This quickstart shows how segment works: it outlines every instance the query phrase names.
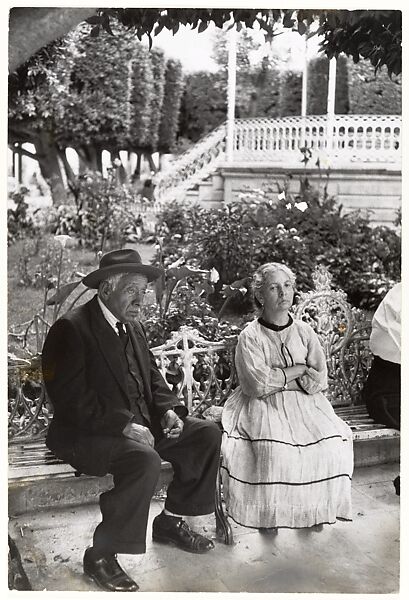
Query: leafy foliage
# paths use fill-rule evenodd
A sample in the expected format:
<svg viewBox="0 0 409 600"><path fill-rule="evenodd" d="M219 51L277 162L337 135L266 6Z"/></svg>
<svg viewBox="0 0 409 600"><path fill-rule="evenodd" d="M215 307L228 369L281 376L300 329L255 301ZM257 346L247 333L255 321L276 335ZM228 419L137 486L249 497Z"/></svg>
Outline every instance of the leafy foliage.
<svg viewBox="0 0 409 600"><path fill-rule="evenodd" d="M301 35L305 34L309 26L318 18L320 23L320 32L326 36L322 48L329 58L343 52L355 60L368 59L377 69L385 63L389 74L397 74L401 72L401 64L402 13L397 10L349 10L285 9L250 9L156 8L99 8L97 13L88 19L91 36L97 38L102 30L112 36L114 22L118 21L127 28L134 31L140 41L145 34L152 45L152 38L165 28L176 33L181 25L185 25L200 32L205 31L210 24L215 24L219 29L233 21L238 29L246 28L259 28L265 35L266 41L271 41L277 33L277 24L296 31ZM27 33L28 40L25 51L17 56L12 44L11 63L13 71L22 61L22 56L29 56L30 48L33 54L39 47L37 27ZM73 25L67 17L66 30ZM13 9L13 17L21 9ZM15 25L14 17L11 25ZM54 17L50 13L50 20Z"/></svg>
<svg viewBox="0 0 409 600"><path fill-rule="evenodd" d="M227 113L226 94L226 81L225 74L221 72L211 73L203 71L199 71L188 75L185 81L185 87L181 103L181 108L179 128L179 135L196 142L199 138L215 128L225 121Z"/></svg>
<svg viewBox="0 0 409 600"><path fill-rule="evenodd" d="M171 152L175 145L179 121L179 114L183 89L183 77L181 64L179 60L169 59L166 65L164 95L159 130L159 150L166 153Z"/></svg>
<svg viewBox="0 0 409 600"><path fill-rule="evenodd" d="M63 59L57 62L56 77L60 84L58 101L55 97L55 103L59 111L59 130L65 146L69 145L77 149L89 145L93 145L116 150L126 148L131 140L135 146L142 146L149 135L148 130L150 119L150 101L152 94L152 77L148 52L129 32L116 28L117 35L106 38L91 39L86 32L86 26L80 26L67 37L67 46Z"/></svg>
<svg viewBox="0 0 409 600"><path fill-rule="evenodd" d="M67 205L62 205L54 211L55 219L52 231L58 235L69 235L75 237L82 246L98 251L102 251L110 244L120 248L131 233L135 232L137 213L133 208L136 198L134 190L129 186L118 183L112 175L106 179L98 173L90 172L79 176L73 189L75 202Z"/></svg>
<svg viewBox="0 0 409 600"><path fill-rule="evenodd" d="M329 61L327 57L321 56L310 61L308 68L308 85L307 114L313 115L315 114L319 115L326 114L327 110L327 106L329 66ZM348 85L348 65L347 60L343 55L337 58L336 83L335 110L336 114L349 114L349 94L351 91ZM363 115L366 111L358 111Z"/></svg>
<svg viewBox="0 0 409 600"><path fill-rule="evenodd" d="M165 99L165 73L166 65L163 52L159 50L150 51L122 26L114 25L111 29L115 35L103 36L93 39L88 34L87 25L80 25L63 40L47 47L10 77L12 91L9 102L9 118L10 142L31 142L36 144L37 153L32 156L40 161L46 151L52 151L64 158L68 182L74 177L65 158L65 147L74 147L79 154L83 165L96 170L101 170L101 153L103 149L110 150L114 156L124 149L142 152L152 152L158 149L160 123L162 122L164 144L167 148L173 144L176 134L182 89L181 68L179 61L171 61L166 72L167 84Z"/></svg>
<svg viewBox="0 0 409 600"><path fill-rule="evenodd" d="M151 144L151 138L152 110L151 105L154 94L154 76L151 58L149 51L145 46L138 44L135 49L132 59L129 65L130 73L130 84L127 91L129 95L128 115L129 129L128 133L129 139L129 147L133 149L147 147ZM157 54L155 57L157 63L159 57ZM119 103L123 103L122 99Z"/></svg>
<svg viewBox="0 0 409 600"><path fill-rule="evenodd" d="M282 73L280 81L279 100L278 99L279 109L279 115L282 116L301 115L302 78L301 72L287 71Z"/></svg>
<svg viewBox="0 0 409 600"><path fill-rule="evenodd" d="M158 147L159 138L160 116L162 112L164 104L165 82L165 78L166 66L163 51L159 49L152 49L150 53L151 65L153 80L153 87L150 105L150 111L149 138L147 141L147 149L154 152Z"/></svg>
<svg viewBox="0 0 409 600"><path fill-rule="evenodd" d="M55 240L45 237L39 236L33 239L29 239L25 240L19 259L18 267L19 277L18 286L31 287L41 289L52 289L56 284L58 271L60 260L59 253L60 245ZM63 277L67 279L74 277L77 266L67 255L64 262L64 270Z"/></svg>
<svg viewBox="0 0 409 600"><path fill-rule="evenodd" d="M183 325L189 326L195 329L207 339L213 341L224 340L227 336L239 333L239 329L236 325L219 321L212 307L206 299L198 296L195 292L194 288L190 282L186 282L178 288L178 289L168 313L165 317L161 317L158 306L151 304L144 310L146 319L144 322L149 342L152 347L163 343L170 338L172 332L176 331Z"/></svg>
<svg viewBox="0 0 409 600"><path fill-rule="evenodd" d="M13 193L10 198L16 205L12 208L8 208L7 213L7 240L8 246L19 239L29 236L33 236L36 232L36 228L32 217L28 211L28 204L26 201L26 194L30 191L26 188L22 187L19 191Z"/></svg>
<svg viewBox="0 0 409 600"><path fill-rule="evenodd" d="M196 142L199 138L215 128L225 121L227 113L227 39L225 34L221 32L215 36L213 51L214 57L220 68L217 72L213 73L202 71L187 75L182 101L179 131L180 136ZM235 114L237 118L257 117L278 117L278 103L280 84L280 71L271 57L266 56L256 63L252 64L249 59L251 52L258 49L260 44L256 43L244 29L237 37L236 103L235 108Z"/></svg>
<svg viewBox="0 0 409 600"><path fill-rule="evenodd" d="M53 126L49 119L53 116L52 101L49 91L49 84L50 74L55 67L56 62L64 53L64 44L58 40L44 47L16 71L11 73L8 80L9 86L8 102L9 120L11 120L11 129L9 124L9 132L12 136L12 141L26 141L31 128L38 129L49 128ZM19 129L16 124L23 124L21 133L23 137L19 138Z"/></svg>
<svg viewBox="0 0 409 600"><path fill-rule="evenodd" d="M319 263L329 266L335 285L345 290L351 302L356 306L370 308L377 305L382 295L400 276L400 238L396 232L384 226L371 227L367 214L358 212L344 213L335 198L328 196L325 183L320 189L313 188L306 179L301 179L299 194L290 194L287 186L280 190L273 181L261 189L244 192L240 200L218 209L207 210L199 206L186 207L186 220L180 220L172 214L178 215L183 210L182 206L169 207L162 217L168 226L163 242L163 251L173 259L182 256L188 261L193 257L200 257L200 267L208 269L214 267L220 272L219 293L222 284L229 285L236 281L240 282L239 288L248 287L248 279L259 265L271 261L283 262L292 268L297 275L299 289L310 289L312 269ZM212 297L212 302L220 305L220 298Z"/></svg>
<svg viewBox="0 0 409 600"><path fill-rule="evenodd" d="M116 18L127 27L134 29L139 39L146 34L152 44L152 36L156 35L165 28L176 33L181 25L188 25L199 32L204 31L211 23L220 28L233 19L238 31L244 26L250 28L257 26L264 32L266 41L271 41L277 33L277 24L296 31L303 35L315 20L319 19L318 33L325 36L320 48L330 58L338 55L342 52L357 62L361 59L369 60L375 69L379 69L382 65L386 65L389 75L401 73L402 65L401 51L402 33L402 13L397 10L359 10L275 9L271 10L249 9L157 9L99 9L99 17L92 17L93 32L97 33L101 29L109 30L110 18Z"/></svg>
<svg viewBox="0 0 409 600"><path fill-rule="evenodd" d="M350 11L342 10L340 11L325 11L320 17L320 25L318 33L325 36L320 46L328 57L338 56L341 52L352 57L356 64L362 58L369 61L376 71L386 64L389 76L401 74L402 68L402 58L401 54L402 36L402 13L398 10L362 10ZM298 18L302 18L303 14L298 13Z"/></svg>
<svg viewBox="0 0 409 600"><path fill-rule="evenodd" d="M252 106L248 116L253 117L264 116L274 118L280 116L280 105L281 73L277 66L270 60L266 57L264 57L260 66L253 76L253 83Z"/></svg>
<svg viewBox="0 0 409 600"><path fill-rule="evenodd" d="M375 75L368 62L360 62L356 64L349 58L348 63L349 97L350 113L367 114L402 114L402 77L389 78L385 67L379 69Z"/></svg>

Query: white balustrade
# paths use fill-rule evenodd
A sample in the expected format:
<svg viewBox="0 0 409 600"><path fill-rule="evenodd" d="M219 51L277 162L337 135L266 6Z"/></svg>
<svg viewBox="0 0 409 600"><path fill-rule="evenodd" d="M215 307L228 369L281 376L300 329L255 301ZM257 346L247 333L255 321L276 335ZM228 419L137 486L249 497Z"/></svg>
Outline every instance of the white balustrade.
<svg viewBox="0 0 409 600"><path fill-rule="evenodd" d="M163 202L183 196L185 191L197 184L208 176L214 169L216 164L224 160L225 153L226 133L226 125L224 123L205 136L191 148L174 161L170 162L166 170L157 174L154 179L155 189L155 197Z"/></svg>
<svg viewBox="0 0 409 600"><path fill-rule="evenodd" d="M236 119L234 128L233 151L233 162L230 166L251 163L288 168L300 167L303 160L303 150L308 149L310 153L308 166L315 165L318 158L322 167L329 168L364 168L382 166L391 170L401 170L401 115L310 115L305 117L293 116L274 119L263 118L245 119ZM159 173L155 179L156 188L155 193L157 198L163 202L183 196L186 191L202 181L218 167L222 165L226 166L226 125L223 124L201 139L197 144L171 163L166 171Z"/></svg>
<svg viewBox="0 0 409 600"><path fill-rule="evenodd" d="M396 169L401 169L401 117L384 115L336 115L332 117L322 116L297 116L278 119L248 119L236 120L234 147L234 162L257 162L288 165L298 163L302 160L301 150L307 148L312 152L312 161L321 156L331 163L331 167L344 166L349 163L384 163L395 165Z"/></svg>

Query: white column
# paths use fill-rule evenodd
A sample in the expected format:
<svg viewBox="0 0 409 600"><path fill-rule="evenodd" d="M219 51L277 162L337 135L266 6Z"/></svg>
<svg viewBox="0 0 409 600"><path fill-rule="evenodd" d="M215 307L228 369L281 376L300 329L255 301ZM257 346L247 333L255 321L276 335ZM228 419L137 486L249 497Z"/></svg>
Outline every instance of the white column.
<svg viewBox="0 0 409 600"><path fill-rule="evenodd" d="M327 120L326 143L327 150L331 150L333 147L333 125L335 113L335 104L336 82L336 73L337 61L335 57L329 60L328 88L327 103Z"/></svg>
<svg viewBox="0 0 409 600"><path fill-rule="evenodd" d="M335 57L329 60L329 66L328 86L327 107L327 116L335 116L335 102L336 80L336 73L337 61Z"/></svg>
<svg viewBox="0 0 409 600"><path fill-rule="evenodd" d="M304 61L302 77L302 88L301 111L301 117L305 117L307 113L307 97L308 75L308 37L305 33L305 38Z"/></svg>
<svg viewBox="0 0 409 600"><path fill-rule="evenodd" d="M235 109L236 85L236 34L236 29L234 25L228 32L228 79L227 102L227 126L226 149L226 159L228 163L233 162L234 142L234 131Z"/></svg>

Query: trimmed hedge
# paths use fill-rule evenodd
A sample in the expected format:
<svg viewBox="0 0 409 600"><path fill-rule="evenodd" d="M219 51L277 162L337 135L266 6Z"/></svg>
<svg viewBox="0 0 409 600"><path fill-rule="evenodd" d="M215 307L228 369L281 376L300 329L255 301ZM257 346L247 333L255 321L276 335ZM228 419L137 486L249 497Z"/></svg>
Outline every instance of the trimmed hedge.
<svg viewBox="0 0 409 600"><path fill-rule="evenodd" d="M314 115L326 114L327 110L327 98L328 84L329 62L328 58L324 56L311 60L308 67L308 85L307 114ZM346 58L341 56L337 59L335 110L336 114L349 114L348 80L347 63Z"/></svg>
<svg viewBox="0 0 409 600"><path fill-rule="evenodd" d="M300 72L290 71L286 71L282 73L280 80L280 91L278 103L278 112L280 117L289 116L296 116L301 114L302 86L302 76Z"/></svg>
<svg viewBox="0 0 409 600"><path fill-rule="evenodd" d="M349 96L350 114L402 114L402 81L401 77L392 79L389 78L386 69L381 69L375 76L373 68L370 64L364 61L354 64L352 60L348 58L348 78Z"/></svg>

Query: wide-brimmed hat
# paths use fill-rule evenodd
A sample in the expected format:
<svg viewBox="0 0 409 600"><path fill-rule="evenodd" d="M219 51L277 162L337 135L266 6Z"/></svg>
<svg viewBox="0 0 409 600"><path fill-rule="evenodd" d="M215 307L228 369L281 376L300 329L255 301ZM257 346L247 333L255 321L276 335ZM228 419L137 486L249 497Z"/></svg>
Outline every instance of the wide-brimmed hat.
<svg viewBox="0 0 409 600"><path fill-rule="evenodd" d="M149 265L143 264L139 252L133 249L122 249L109 252L101 257L98 269L88 274L82 281L84 285L90 288L97 289L101 281L112 275L119 273L139 273L147 277L148 282L155 281L162 273L162 269Z"/></svg>

